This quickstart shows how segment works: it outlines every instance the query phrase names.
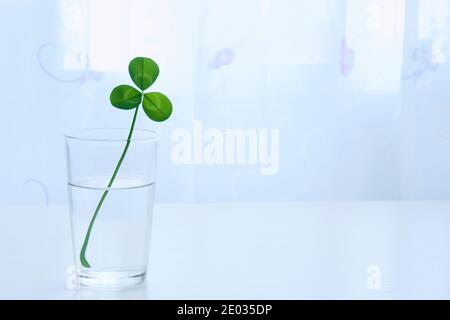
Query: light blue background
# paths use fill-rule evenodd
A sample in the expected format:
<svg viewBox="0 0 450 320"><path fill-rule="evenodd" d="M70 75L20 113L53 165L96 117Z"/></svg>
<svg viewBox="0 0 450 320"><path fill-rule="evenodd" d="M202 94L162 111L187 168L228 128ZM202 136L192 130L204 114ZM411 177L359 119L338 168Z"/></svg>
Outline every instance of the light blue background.
<svg viewBox="0 0 450 320"><path fill-rule="evenodd" d="M143 117L138 119L138 127L157 130L160 135L160 143L157 202L297 201L302 200L445 200L450 199L450 127L449 0L275 0L228 1L59 0L0 0L0 67L1 113L0 204L63 204L67 202L65 153L63 133L70 129L89 127L128 127L132 115L109 106L108 98L111 87L130 80L125 72L129 58L139 55L152 56L160 65L162 74L155 87L171 97L174 103L174 115L167 123L156 124ZM280 170L276 176L261 176L256 166L182 166L171 164L171 133L178 128L192 128L194 120L201 120L205 128L275 128L280 130ZM225 59L220 63L218 55Z"/></svg>

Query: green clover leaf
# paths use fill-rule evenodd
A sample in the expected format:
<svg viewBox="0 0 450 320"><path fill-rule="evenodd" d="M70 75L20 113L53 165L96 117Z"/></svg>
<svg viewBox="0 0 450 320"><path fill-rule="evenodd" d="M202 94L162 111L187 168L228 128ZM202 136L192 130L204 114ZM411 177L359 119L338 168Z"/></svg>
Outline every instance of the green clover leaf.
<svg viewBox="0 0 450 320"><path fill-rule="evenodd" d="M113 106L120 109L129 110L133 109L139 106L141 102L142 96L141 92L132 87L128 85L120 85L112 90L110 97L110 101Z"/></svg>
<svg viewBox="0 0 450 320"><path fill-rule="evenodd" d="M130 110L139 107L141 102L145 113L152 121L161 122L166 120L172 115L172 104L168 97L163 94L158 92L144 93L144 90L148 89L155 81L159 74L159 67L152 59L143 57L139 57L132 59L129 65L129 73L132 80L142 91L128 85L121 85L113 89L110 96L110 100L112 105L120 109Z"/></svg>
<svg viewBox="0 0 450 320"><path fill-rule="evenodd" d="M148 58L141 57L137 57L132 60L129 65L129 73L131 78L136 85L143 91L149 88L156 80L159 74L159 67L152 59Z"/></svg>
<svg viewBox="0 0 450 320"><path fill-rule="evenodd" d="M171 116L172 112L172 104L168 97L161 93L157 92L152 92L144 94L143 103L142 102L144 111L148 117L152 120L157 122L161 122L167 120Z"/></svg>

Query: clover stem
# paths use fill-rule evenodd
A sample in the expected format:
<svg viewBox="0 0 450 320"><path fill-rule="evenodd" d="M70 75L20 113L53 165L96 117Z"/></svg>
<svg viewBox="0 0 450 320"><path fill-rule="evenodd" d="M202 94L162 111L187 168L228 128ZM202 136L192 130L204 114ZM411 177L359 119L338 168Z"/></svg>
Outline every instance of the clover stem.
<svg viewBox="0 0 450 320"><path fill-rule="evenodd" d="M92 229L98 214L115 180L121 166L127 153L132 137L139 108L139 104L136 108L131 125L126 144L121 156L119 160L107 186L97 206L93 216L88 227L82 247L80 253L80 261L83 266L87 268L91 267L89 263L86 258L86 252L90 237Z"/></svg>

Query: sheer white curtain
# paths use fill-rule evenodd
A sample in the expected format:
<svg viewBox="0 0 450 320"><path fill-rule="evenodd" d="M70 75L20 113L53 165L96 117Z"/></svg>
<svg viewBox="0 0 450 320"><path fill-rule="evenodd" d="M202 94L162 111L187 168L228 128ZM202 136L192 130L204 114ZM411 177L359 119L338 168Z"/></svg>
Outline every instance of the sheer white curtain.
<svg viewBox="0 0 450 320"><path fill-rule="evenodd" d="M0 32L4 40L0 56L2 75L0 82L3 94L0 127L3 143L0 173L0 203L65 203L65 163L62 133L68 129L92 126L128 126L130 116L108 106L109 91L114 86L129 79L125 71L129 58L138 55L152 56L160 65L162 71L156 89L166 92L174 102L175 112L171 121L158 125L141 117L137 126L159 130L161 140L157 200L163 202L346 200L429 200L450 198L450 130L447 124L450 77L448 68L449 0L210 0L183 1L105 0L16 1L6 0L0 3ZM192 134L199 123L205 129L279 130L279 166L276 175L261 175L259 166L251 164L235 165L175 164L170 156L175 143L170 139L176 130L185 129Z"/></svg>

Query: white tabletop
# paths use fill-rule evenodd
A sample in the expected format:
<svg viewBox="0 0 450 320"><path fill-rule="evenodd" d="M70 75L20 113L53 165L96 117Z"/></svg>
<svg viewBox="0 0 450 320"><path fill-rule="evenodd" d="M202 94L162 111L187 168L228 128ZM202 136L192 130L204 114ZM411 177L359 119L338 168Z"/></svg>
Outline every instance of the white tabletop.
<svg viewBox="0 0 450 320"><path fill-rule="evenodd" d="M146 285L135 289L114 292L67 289L68 269L72 261L68 208L64 207L0 207L0 299L82 299L86 298L155 299L351 299L369 299L450 298L450 202L349 202L345 203L302 203L159 205L155 206L149 273Z"/></svg>

